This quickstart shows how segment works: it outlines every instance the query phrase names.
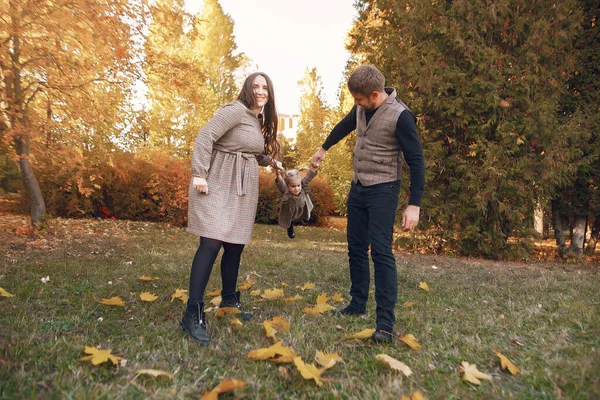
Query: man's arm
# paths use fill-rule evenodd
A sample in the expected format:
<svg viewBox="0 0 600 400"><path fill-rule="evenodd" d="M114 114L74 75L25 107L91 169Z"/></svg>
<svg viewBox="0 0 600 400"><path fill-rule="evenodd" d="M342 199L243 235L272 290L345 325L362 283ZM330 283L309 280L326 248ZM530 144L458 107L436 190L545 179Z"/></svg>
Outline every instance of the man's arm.
<svg viewBox="0 0 600 400"><path fill-rule="evenodd" d="M414 229L418 225L420 210L420 205L424 190L425 180L425 166L422 148L418 135L413 114L410 111L406 110L400 114L397 122L395 134L406 161L410 170L410 194L407 208L404 213L402 223L403 229L408 230Z"/></svg>
<svg viewBox="0 0 600 400"><path fill-rule="evenodd" d="M325 155L329 148L336 144L354 130L356 129L356 105L351 110L332 130L319 150L314 155L311 162L313 166L319 167L325 156Z"/></svg>

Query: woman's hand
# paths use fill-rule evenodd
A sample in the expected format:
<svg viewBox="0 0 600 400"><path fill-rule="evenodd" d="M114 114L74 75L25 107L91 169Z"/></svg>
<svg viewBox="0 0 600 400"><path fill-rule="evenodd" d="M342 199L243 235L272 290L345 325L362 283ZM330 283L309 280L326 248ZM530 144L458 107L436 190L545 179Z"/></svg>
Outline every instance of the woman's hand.
<svg viewBox="0 0 600 400"><path fill-rule="evenodd" d="M285 171L281 162L282 161L274 160L273 163L273 167L277 169L279 171Z"/></svg>
<svg viewBox="0 0 600 400"><path fill-rule="evenodd" d="M193 177L193 181L192 183L195 189L200 193L204 193L208 194L208 186L207 182L205 178Z"/></svg>

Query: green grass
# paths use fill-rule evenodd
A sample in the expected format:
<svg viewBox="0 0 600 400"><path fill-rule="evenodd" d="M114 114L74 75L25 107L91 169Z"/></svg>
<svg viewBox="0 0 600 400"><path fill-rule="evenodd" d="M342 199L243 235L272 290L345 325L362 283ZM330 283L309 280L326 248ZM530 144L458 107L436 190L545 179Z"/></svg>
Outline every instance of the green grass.
<svg viewBox="0 0 600 400"><path fill-rule="evenodd" d="M159 224L112 221L52 220L50 234L36 241L5 234L0 239L0 286L15 296L0 299L0 399L26 398L129 399L197 398L206 390L212 389L225 377L242 379L247 385L222 398L303 399L315 398L388 399L419 391L429 399L553 399L558 398L581 399L600 398L600 299L598 265L547 263L518 264L422 255L397 254L399 297L396 334L413 333L423 347L416 352L398 340L392 345L375 345L368 341L342 341L344 334L374 327L375 307L372 295L366 317L306 316L301 308L314 303L318 294L341 292L347 300L349 281L344 230L298 227L296 240L287 239L285 231L275 226L256 225L253 240L243 253L240 282L248 277L257 280L253 289L275 288L286 282L286 297L299 293L305 298L293 306L279 301L261 301L244 292L241 301L254 312L254 318L240 330L233 330L227 318L208 317L211 345L206 349L188 340L177 326L185 305L169 298L177 288L188 289L189 267L198 239L180 230ZM290 332L278 336L310 363L316 350L339 353L345 360L324 373L326 380L321 388L302 378L293 365L248 360L247 352L273 343L265 337L261 321L279 314L293 325ZM109 348L128 362L119 368L106 364L95 367L80 360L85 345ZM461 381L460 361L469 361L494 378L478 387ZM405 362L415 373L407 378L374 359L381 352ZM523 370L517 377L501 370L493 349L499 349ZM159 369L175 375L174 380L135 376L136 369ZM127 302L126 307L102 306L96 300L118 295ZM220 289L220 275L217 261L208 289ZM139 294L145 290L160 296L153 304L139 301ZM317 284L315 290L302 292L297 287L309 281ZM146 283L138 280L141 275L158 276L160 280ZM421 281L429 283L430 293L417 288ZM401 306L406 301L415 302L411 308ZM43 285L41 278L48 275L51 281Z"/></svg>

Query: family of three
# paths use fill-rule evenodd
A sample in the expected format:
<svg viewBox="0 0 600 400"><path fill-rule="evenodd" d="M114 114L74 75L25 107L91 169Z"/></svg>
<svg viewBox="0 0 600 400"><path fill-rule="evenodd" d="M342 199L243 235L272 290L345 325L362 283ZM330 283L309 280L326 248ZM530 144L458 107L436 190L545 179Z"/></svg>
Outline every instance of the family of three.
<svg viewBox="0 0 600 400"><path fill-rule="evenodd" d="M395 259L392 250L393 230L400 189L402 156L410 169L410 197L401 222L404 230L412 230L418 224L425 172L423 154L416 128L414 115L396 95L395 89L386 87L383 74L373 65L361 65L351 73L347 83L355 104L349 113L334 127L322 146L312 157L310 169L303 179L297 170L284 171L282 164L275 159L280 149L276 139L278 119L272 82L266 74L259 72L247 76L237 100L222 107L201 130L195 140L192 162L192 177L189 190L188 231L200 237L200 243L192 262L189 286L189 299L180 326L192 340L204 345L209 344L203 297L214 263L221 248L222 307L240 308L242 318L248 320L253 315L242 307L240 293L236 288L241 255L251 236L256 213L259 189L259 166L272 166L277 172L276 182L282 196L279 225L286 228L289 238L295 237L294 224L309 218L312 207L310 196L310 180L315 176L329 149L353 131L357 131L353 167L354 173L347 201L347 235L350 277L350 303L338 314L349 316L365 314L370 282L369 248L374 265L376 311L376 330L372 337L375 342L391 342L395 321L394 309L397 299L397 276Z"/></svg>

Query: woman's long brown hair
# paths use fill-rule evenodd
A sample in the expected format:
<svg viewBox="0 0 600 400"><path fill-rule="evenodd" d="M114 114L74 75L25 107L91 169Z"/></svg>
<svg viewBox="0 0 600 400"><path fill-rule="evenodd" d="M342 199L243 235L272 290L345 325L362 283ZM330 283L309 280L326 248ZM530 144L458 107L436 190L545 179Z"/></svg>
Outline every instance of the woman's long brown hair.
<svg viewBox="0 0 600 400"><path fill-rule="evenodd" d="M252 110L256 109L256 101L253 90L253 83L255 78L260 75L264 77L267 82L268 100L264 107L262 115L262 132L265 139L265 143L264 152L274 158L278 156L280 148L277 138L278 118L272 81L265 73L259 72L255 72L248 76L245 81L237 100L241 101L246 107Z"/></svg>

